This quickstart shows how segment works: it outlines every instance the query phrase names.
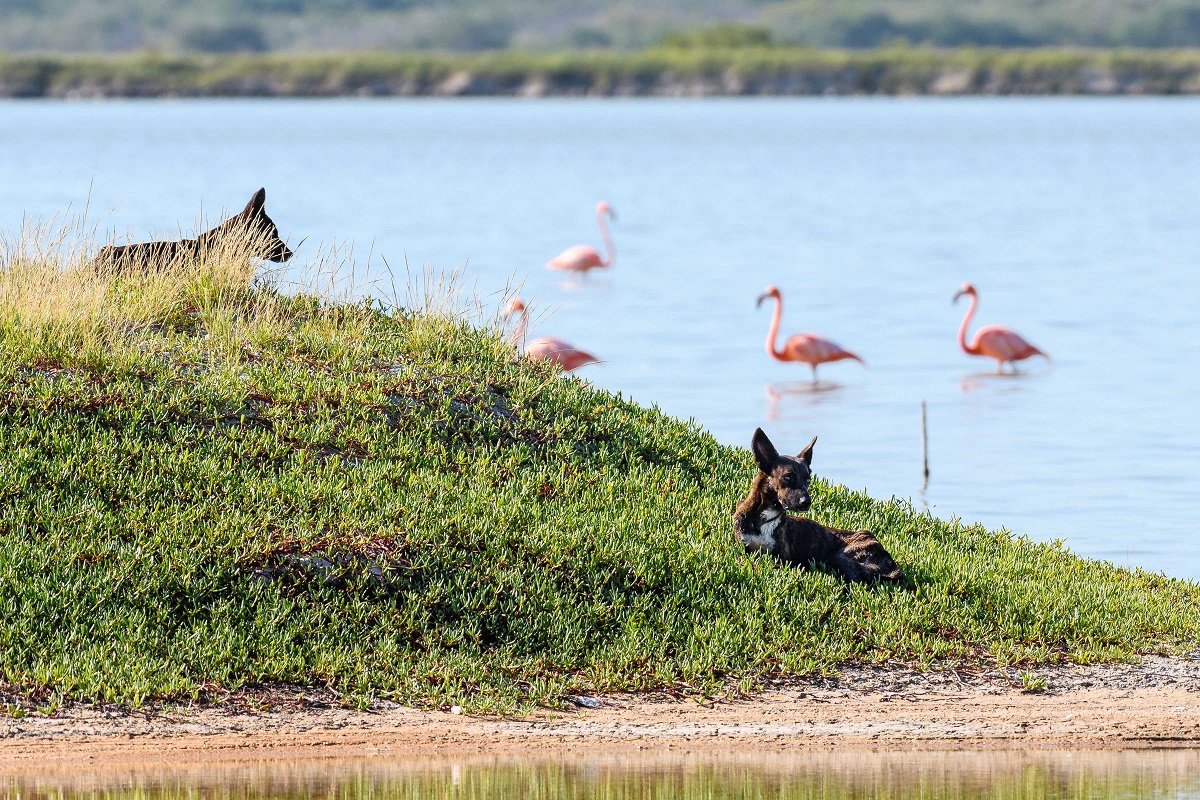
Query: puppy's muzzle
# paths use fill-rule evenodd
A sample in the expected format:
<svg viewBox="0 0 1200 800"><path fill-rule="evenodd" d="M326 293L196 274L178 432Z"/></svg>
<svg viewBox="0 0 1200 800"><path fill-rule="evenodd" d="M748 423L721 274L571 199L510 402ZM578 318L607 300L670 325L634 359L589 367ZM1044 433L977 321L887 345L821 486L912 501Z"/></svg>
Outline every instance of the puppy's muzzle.
<svg viewBox="0 0 1200 800"><path fill-rule="evenodd" d="M786 510L794 512L805 512L811 507L812 503L810 495L806 492L792 492L780 497L781 502L784 506Z"/></svg>

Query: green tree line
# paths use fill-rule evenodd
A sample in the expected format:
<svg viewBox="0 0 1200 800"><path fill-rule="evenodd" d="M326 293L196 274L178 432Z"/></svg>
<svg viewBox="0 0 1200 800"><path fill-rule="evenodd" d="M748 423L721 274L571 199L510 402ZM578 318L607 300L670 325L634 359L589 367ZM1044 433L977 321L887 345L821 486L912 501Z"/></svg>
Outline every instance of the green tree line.
<svg viewBox="0 0 1200 800"><path fill-rule="evenodd" d="M608 0L519 2L512 0L201 0L0 0L0 51L15 52L268 52L277 51L446 50L453 51L599 49L634 50L665 43L685 46L689 42L866 49L898 45L944 47L1200 47L1200 0L985 0L951 5L940 0L724 0L701 3L697 0L650 0L635 5Z"/></svg>

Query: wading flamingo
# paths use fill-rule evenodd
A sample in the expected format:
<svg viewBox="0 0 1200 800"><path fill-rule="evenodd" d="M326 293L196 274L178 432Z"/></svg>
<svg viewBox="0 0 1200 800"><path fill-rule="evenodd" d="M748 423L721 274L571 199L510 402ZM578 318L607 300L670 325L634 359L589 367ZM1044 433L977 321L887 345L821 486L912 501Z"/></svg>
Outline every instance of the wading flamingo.
<svg viewBox="0 0 1200 800"><path fill-rule="evenodd" d="M777 301L766 341L766 352L778 361L795 361L809 364L812 369L813 383L817 382L817 366L822 363L851 359L858 361L865 366L865 361L855 354L842 348L826 338L810 333L800 333L788 339L782 350L776 350L775 345L782 314L782 300L780 290L774 286L768 286L762 295L758 297L756 305L760 306L765 299L772 298Z"/></svg>
<svg viewBox="0 0 1200 800"><path fill-rule="evenodd" d="M527 342L523 351L526 356L535 360L550 360L560 365L564 371L571 371L588 364L599 363L599 359L585 351L580 350L560 339L549 337L540 337ZM503 315L506 320L518 312L521 316L518 325L511 339L514 345L518 347L526 332L528 317L528 312L522 300L518 297L513 297L507 305Z"/></svg>
<svg viewBox="0 0 1200 800"><path fill-rule="evenodd" d="M594 248L584 245L577 245L566 250L546 263L546 267L550 269L585 272L593 268L610 266L615 261L615 247L606 223L605 217L616 219L615 211L604 201L600 201L596 207L597 221L606 249L607 257L602 257Z"/></svg>
<svg viewBox="0 0 1200 800"><path fill-rule="evenodd" d="M965 283L954 295L954 303L963 295L970 295L970 305L960 327L958 335L959 344L963 351L969 355L986 356L997 360L997 373L1002 373L1005 362L1013 363L1013 370L1016 370L1015 362L1037 355L1050 359L1048 355L1032 345L1015 332L1002 326L995 325L985 326L977 331L971 344L967 345L966 336L968 326L976 310L978 302L977 290L971 283Z"/></svg>

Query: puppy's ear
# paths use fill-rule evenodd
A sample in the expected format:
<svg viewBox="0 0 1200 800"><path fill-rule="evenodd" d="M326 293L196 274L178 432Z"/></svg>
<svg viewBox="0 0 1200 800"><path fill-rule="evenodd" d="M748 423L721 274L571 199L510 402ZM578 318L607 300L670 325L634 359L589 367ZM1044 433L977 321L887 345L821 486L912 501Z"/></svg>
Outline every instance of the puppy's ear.
<svg viewBox="0 0 1200 800"><path fill-rule="evenodd" d="M804 450L803 450L795 457L800 461L811 466L814 446L817 440L816 435L814 437Z"/></svg>
<svg viewBox="0 0 1200 800"><path fill-rule="evenodd" d="M761 428L757 428L752 438L752 451L757 465L762 473L769 474L773 470L779 457L776 449Z"/></svg>
<svg viewBox="0 0 1200 800"><path fill-rule="evenodd" d="M245 215L249 215L257 213L261 211L265 204L265 188L260 188L253 196L247 205L241 213Z"/></svg>

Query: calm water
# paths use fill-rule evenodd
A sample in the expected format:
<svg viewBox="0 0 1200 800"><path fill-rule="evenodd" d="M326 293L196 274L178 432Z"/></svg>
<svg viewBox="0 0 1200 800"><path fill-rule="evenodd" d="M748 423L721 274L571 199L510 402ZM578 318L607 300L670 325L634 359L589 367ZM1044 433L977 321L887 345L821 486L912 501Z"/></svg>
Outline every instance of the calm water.
<svg viewBox="0 0 1200 800"><path fill-rule="evenodd" d="M199 215L240 208L259 185L268 187L268 211L310 260L323 242L353 248L361 275L368 263L465 269L488 298L515 277L526 300L552 313L532 333L561 336L607 360L579 372L595 384L698 422L726 443L745 445L758 424L785 450L796 450L817 433L816 472L879 497L900 496L943 517L958 516L1046 539L1063 537L1076 552L1187 577L1200 577L1193 518L1200 489L1200 208L1200 100L979 99L947 100L843 99L728 101L223 101L0 104L0 229L90 203L90 220L106 233L144 235L194 229ZM980 323L1009 325L1055 357L1017 377L996 377L991 362L962 355L954 337L965 307L951 305L951 294L967 279L981 291ZM755 297L772 282L785 293L783 333L816 331L860 353L870 365L828 364L814 392L806 367L772 362L762 350L771 311L755 309ZM600 244L592 208L603 197L616 207L617 267L578 281L541 269L548 258L572 243ZM929 402L931 481L921 493L920 401Z"/></svg>
<svg viewBox="0 0 1200 800"><path fill-rule="evenodd" d="M848 800L853 797L935 800L999 798L1200 798L1200 752L1184 750L1142 752L1077 752L805 753L750 755L676 755L606 754L519 759L491 756L409 760L382 757L363 761L314 760L208 764L157 771L133 763L94 770L74 768L0 777L0 797L106 800L174 800L254 798L413 800L424 798L600 799L747 800L754 798Z"/></svg>

